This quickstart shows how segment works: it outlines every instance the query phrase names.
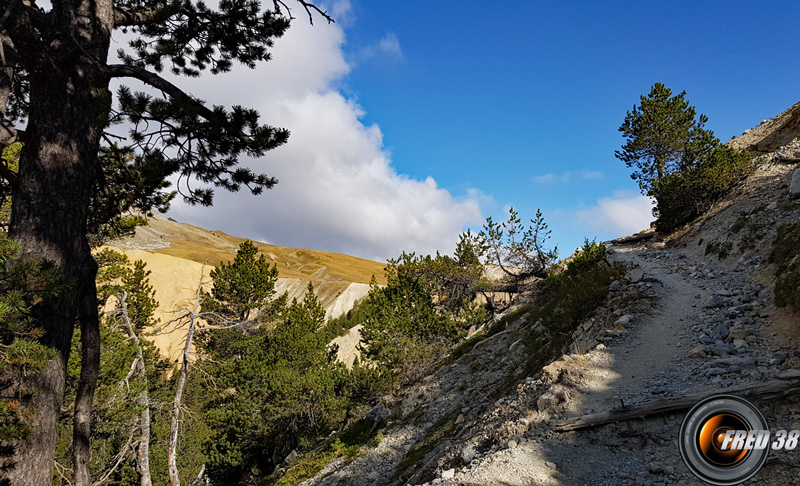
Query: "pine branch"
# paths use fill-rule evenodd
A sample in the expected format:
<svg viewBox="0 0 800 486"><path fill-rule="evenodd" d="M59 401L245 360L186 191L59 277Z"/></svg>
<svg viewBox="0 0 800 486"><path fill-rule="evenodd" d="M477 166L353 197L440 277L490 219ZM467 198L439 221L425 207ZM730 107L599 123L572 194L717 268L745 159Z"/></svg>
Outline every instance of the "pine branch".
<svg viewBox="0 0 800 486"><path fill-rule="evenodd" d="M194 105L197 110L199 115L209 121L219 121L219 116L201 102L159 75L141 67L130 65L113 64L105 67L106 73L110 78L121 78L126 77L136 79L161 91L176 100Z"/></svg>
<svg viewBox="0 0 800 486"><path fill-rule="evenodd" d="M115 27L144 26L162 22L177 14L180 10L180 2L174 2L163 8L148 10L133 11L120 7L114 8L114 21Z"/></svg>

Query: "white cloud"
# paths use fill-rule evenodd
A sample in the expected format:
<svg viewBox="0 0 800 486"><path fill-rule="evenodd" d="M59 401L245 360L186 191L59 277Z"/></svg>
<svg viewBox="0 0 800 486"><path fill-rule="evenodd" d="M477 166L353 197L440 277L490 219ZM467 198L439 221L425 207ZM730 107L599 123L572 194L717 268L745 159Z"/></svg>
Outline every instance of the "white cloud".
<svg viewBox="0 0 800 486"><path fill-rule="evenodd" d="M559 174L548 173L544 175L532 177L532 181L537 184L560 182L563 183L568 182L574 178L572 177L577 177L581 179L593 180L602 179L605 175L599 171L590 171L585 169L580 171L580 173L576 175L569 171Z"/></svg>
<svg viewBox="0 0 800 486"><path fill-rule="evenodd" d="M399 41L396 35L390 32L383 37L380 41L378 45L378 50L383 53L394 56L402 57L402 51L400 47Z"/></svg>
<svg viewBox="0 0 800 486"><path fill-rule="evenodd" d="M532 177L532 181L538 184L558 182L568 182L572 175L570 172L565 172L565 173L558 175L552 173L548 173L544 175Z"/></svg>
<svg viewBox="0 0 800 486"><path fill-rule="evenodd" d="M616 191L613 196L599 199L596 205L588 209L576 211L575 218L578 223L589 225L592 229L619 236L630 234L649 228L650 223L653 219L652 214L652 200L640 194L628 191Z"/></svg>
<svg viewBox="0 0 800 486"><path fill-rule="evenodd" d="M376 58L394 60L399 60L403 58L403 52L398 38L395 33L389 32L377 42L366 46L358 50L353 57L352 62L356 64L360 64Z"/></svg>
<svg viewBox="0 0 800 486"><path fill-rule="evenodd" d="M190 85L192 93L212 104L239 104L258 108L265 123L288 128L291 132L289 142L258 160L244 160L243 165L278 178L280 184L256 197L242 192L232 194L217 189L213 208L191 207L177 201L169 213L174 218L236 235L287 246L317 248L381 260L398 256L402 250L429 253L438 250L451 253L462 227L482 220L480 205L487 198L476 190L469 190L463 197L455 197L429 177L421 180L397 173L382 143L382 132L377 125L365 125L361 119L364 109L337 90L337 85L351 68L343 56L344 32L338 24L327 25L317 21L312 28L299 16L284 37L276 41L272 61L255 70L239 69L226 76L204 77ZM375 48L386 55L402 55L397 37L388 34ZM329 7L335 12L347 7L346 3Z"/></svg>

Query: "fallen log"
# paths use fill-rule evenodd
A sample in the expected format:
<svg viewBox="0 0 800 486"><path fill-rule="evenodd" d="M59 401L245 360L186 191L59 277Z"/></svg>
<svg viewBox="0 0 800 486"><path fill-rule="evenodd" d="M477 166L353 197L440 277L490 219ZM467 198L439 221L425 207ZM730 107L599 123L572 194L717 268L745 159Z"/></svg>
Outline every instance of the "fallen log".
<svg viewBox="0 0 800 486"><path fill-rule="evenodd" d="M553 430L562 432L594 427L610 423L636 419L642 419L646 416L689 409L703 399L718 394L729 394L743 397L766 398L776 398L800 392L800 370L792 370L779 375L778 379L765 382L735 386L724 389L702 391L680 396L664 398L629 406L621 407L610 410L583 415L555 422Z"/></svg>

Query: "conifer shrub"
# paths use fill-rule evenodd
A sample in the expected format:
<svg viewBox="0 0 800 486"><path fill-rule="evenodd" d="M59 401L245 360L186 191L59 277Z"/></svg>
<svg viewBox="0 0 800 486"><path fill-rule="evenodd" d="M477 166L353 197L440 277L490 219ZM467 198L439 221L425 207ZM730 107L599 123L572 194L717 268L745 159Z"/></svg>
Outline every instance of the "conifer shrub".
<svg viewBox="0 0 800 486"><path fill-rule="evenodd" d="M567 272L574 274L590 269L605 258L606 254L606 246L602 243L597 244L595 238L590 242L586 237L584 243L580 250L567 264Z"/></svg>
<svg viewBox="0 0 800 486"><path fill-rule="evenodd" d="M743 151L736 151L726 146L717 145L706 159L700 160L695 165L670 173L653 184L652 195L657 202L653 214L657 217L656 228L660 233L670 233L708 211L714 203L726 194L737 184L753 172L755 166L749 155Z"/></svg>
<svg viewBox="0 0 800 486"><path fill-rule="evenodd" d="M776 265L775 304L780 307L790 307L795 313L800 314L800 222L792 225L785 225L778 228L778 232L767 261Z"/></svg>

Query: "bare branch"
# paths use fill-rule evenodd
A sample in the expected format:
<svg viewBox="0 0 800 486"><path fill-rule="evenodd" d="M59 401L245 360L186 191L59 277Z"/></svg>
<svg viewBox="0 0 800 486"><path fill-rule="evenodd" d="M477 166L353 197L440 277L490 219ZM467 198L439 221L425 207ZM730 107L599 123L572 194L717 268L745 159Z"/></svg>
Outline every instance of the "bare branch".
<svg viewBox="0 0 800 486"><path fill-rule="evenodd" d="M100 479L92 483L92 486L100 486L111 478L113 474L127 456L128 451L133 449L132 444L136 428L133 427L127 441L115 458L115 462L105 473Z"/></svg>
<svg viewBox="0 0 800 486"><path fill-rule="evenodd" d="M128 381L136 370L139 379L144 382L144 386L137 396L137 406L141 407L139 424L140 434L139 446L137 453L137 468L140 475L140 486L152 486L149 458L151 422L150 415L149 385L146 372L143 349L139 338L130 320L127 305L127 292L123 290L117 297L119 304L119 313L125 332L135 343L137 350L137 356L131 366L130 372L120 385L128 386Z"/></svg>
<svg viewBox="0 0 800 486"><path fill-rule="evenodd" d="M322 10L312 2L302 1L304 0L298 0L308 15L310 24L313 25L313 14L312 10L315 11L330 23L335 23L335 21L327 12ZM291 13L291 9L281 0L273 0L274 8L276 12L281 13L285 10L289 19L294 21L295 17Z"/></svg>
<svg viewBox="0 0 800 486"><path fill-rule="evenodd" d="M328 21L329 24L335 22L333 18L327 14L327 12L322 10L312 2L308 2L301 0L297 1L303 6L307 13L309 17L309 21L312 26L313 24L313 16L311 10L314 10L324 18Z"/></svg>

